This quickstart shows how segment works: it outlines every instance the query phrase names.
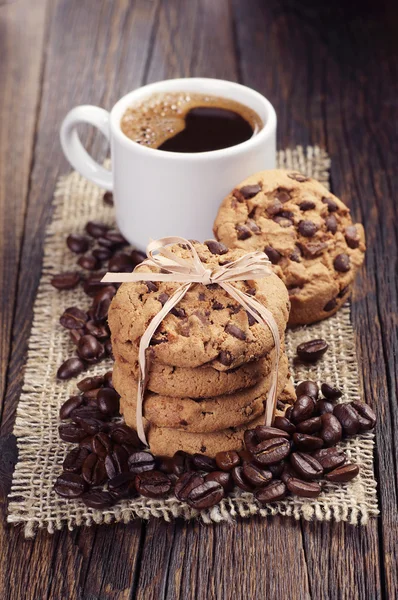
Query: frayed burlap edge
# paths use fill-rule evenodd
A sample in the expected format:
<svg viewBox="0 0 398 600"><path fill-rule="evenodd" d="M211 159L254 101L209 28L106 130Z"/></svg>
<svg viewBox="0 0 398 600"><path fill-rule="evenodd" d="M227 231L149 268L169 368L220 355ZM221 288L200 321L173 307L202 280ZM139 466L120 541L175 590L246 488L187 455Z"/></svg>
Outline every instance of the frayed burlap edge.
<svg viewBox="0 0 398 600"><path fill-rule="evenodd" d="M238 493L225 499L213 509L199 512L173 498L162 500L139 499L124 501L113 508L101 511L89 509L80 501L67 501L57 496L53 490L54 481L61 471L61 465L69 447L58 439L58 411L65 398L75 390L76 380L61 382L55 380L56 369L74 350L66 333L59 324L59 315L70 305L87 305L88 301L81 289L59 293L48 283L55 273L74 269L76 258L66 249L65 240L68 233L80 231L85 222L93 218L113 224L113 210L103 203L101 190L74 172L59 180L54 197L54 214L46 232L42 275L34 308L34 316L29 345L24 384L18 407L14 431L18 441L19 459L15 469L11 491L9 495L8 522L16 524L24 523L25 537L33 537L37 529L46 527L51 534L66 525L71 529L77 526L117 522L128 522L135 518L161 517L168 521L181 516L185 521L196 517L204 523L231 522L238 517L281 515L307 519L347 521L353 524L366 524L370 516L378 515L376 487L373 471L373 435L369 433L346 441L343 445L349 458L360 465L360 475L351 483L344 485L325 484L323 494L316 500L291 498L260 508L254 500L252 494ZM350 308L346 306L334 316L318 324L289 331L286 337L288 355L292 362L297 344L305 340L321 337L327 339L330 347L327 358L312 368L290 364L296 381L309 377L320 382L328 380L336 383L344 392L343 400L358 398L359 385L353 333L350 321ZM278 166L298 170L328 185L330 161L326 153L318 147L298 148L278 152ZM112 366L109 361L90 368L90 374L103 373Z"/></svg>

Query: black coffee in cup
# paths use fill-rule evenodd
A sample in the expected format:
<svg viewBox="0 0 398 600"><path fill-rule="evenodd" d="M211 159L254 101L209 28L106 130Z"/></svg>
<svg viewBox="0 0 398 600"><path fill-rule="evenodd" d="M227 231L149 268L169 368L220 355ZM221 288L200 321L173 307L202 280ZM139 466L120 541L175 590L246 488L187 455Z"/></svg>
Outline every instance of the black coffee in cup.
<svg viewBox="0 0 398 600"><path fill-rule="evenodd" d="M258 114L248 107L232 100L219 97L199 94L177 93L166 93L153 95L140 104L128 108L121 119L121 128L124 134L137 143L165 151L188 153L213 151L234 146L246 141L258 133L265 126Z"/></svg>

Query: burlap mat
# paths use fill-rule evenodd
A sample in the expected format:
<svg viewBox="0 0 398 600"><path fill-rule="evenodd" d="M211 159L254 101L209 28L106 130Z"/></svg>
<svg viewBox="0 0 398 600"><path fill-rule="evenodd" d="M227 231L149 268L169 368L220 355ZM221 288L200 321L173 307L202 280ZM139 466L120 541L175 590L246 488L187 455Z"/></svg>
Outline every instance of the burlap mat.
<svg viewBox="0 0 398 600"><path fill-rule="evenodd" d="M68 233L80 231L88 220L95 219L113 223L113 209L103 204L101 190L74 172L59 181L54 197L54 215L46 233L42 276L35 304L33 325L30 338L24 385L18 407L14 431L18 441L19 455L9 496L8 523L24 523L26 537L32 537L38 527L47 527L50 534L67 524L68 528L96 523L127 522L135 518L161 517L168 521L179 516L185 519L198 518L205 523L231 521L237 516L246 517L257 514L264 516L278 514L308 519L348 521L354 524L366 524L370 516L378 514L375 479L373 472L373 435L369 433L350 439L343 444L349 459L360 465L360 475L352 482L345 485L325 484L323 494L316 500L289 498L261 509L253 500L252 494L238 492L210 510L199 512L172 497L164 500L137 499L124 501L110 509L99 511L88 508L80 501L67 501L57 496L53 490L54 481L61 471L61 465L70 445L60 442L58 435L58 412L61 405L76 388L76 380L65 382L56 381L55 374L58 367L74 350L68 335L58 322L63 310L72 305L88 306L88 299L81 289L60 293L49 284L52 275L75 268L76 258L66 248L65 239ZM319 382L330 380L343 390L345 400L359 399L359 387L353 333L350 321L350 310L348 304L334 316L318 324L288 332L286 337L288 354L292 362L297 344L308 339L325 338L329 344L328 357L313 367L297 367L291 362L295 380L310 378ZM314 177L328 185L329 160L325 152L316 147L299 148L279 152L278 159L280 167L295 169ZM109 360L90 368L90 374L102 373L113 366Z"/></svg>

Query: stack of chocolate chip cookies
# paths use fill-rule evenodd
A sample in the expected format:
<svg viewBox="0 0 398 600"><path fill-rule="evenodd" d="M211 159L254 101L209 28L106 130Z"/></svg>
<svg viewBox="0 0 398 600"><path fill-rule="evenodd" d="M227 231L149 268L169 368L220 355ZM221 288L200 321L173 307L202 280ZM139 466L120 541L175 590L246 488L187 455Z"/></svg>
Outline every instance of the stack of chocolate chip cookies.
<svg viewBox="0 0 398 600"><path fill-rule="evenodd" d="M264 423L265 402L275 366L275 346L271 331L261 325L217 283L207 286L198 283L193 285L182 299L163 320L152 338L147 354L149 373L143 407L144 425L151 450L154 454L170 456L179 450L213 456L219 451L242 449L244 429ZM142 281L122 284L109 309L109 322L115 359L113 382L121 397L120 404L126 423L136 428L136 415L139 343L150 322L180 285L175 282ZM251 295L272 313L282 342L278 382L278 398L284 402L294 402L294 392L289 378L287 358L284 352L284 334L289 315L290 303L285 285L276 275L271 274L261 279L233 282L235 287ZM202 244L194 241L194 246L202 262L212 270L244 255L244 250L229 250L221 243L210 240ZM189 250L182 246L175 246L172 251L182 258L189 258ZM142 265L136 271L156 271L155 267Z"/></svg>

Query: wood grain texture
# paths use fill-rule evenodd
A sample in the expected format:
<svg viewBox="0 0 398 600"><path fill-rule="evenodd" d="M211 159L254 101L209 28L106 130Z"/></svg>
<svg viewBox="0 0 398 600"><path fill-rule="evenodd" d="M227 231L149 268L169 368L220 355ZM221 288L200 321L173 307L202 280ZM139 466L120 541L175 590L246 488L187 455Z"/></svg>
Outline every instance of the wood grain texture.
<svg viewBox="0 0 398 600"><path fill-rule="evenodd" d="M1 224L7 260L0 262L10 285L3 294L1 384L7 363L12 322L12 349L1 429L2 436L11 432L21 380L33 303L39 279L44 228L51 215L51 199L57 177L68 169L58 142L59 124L68 110L80 102L110 107L120 96L140 84L164 78L192 76L220 77L245 83L265 94L278 111L278 147L312 143L326 147L332 157L332 187L351 207L356 218L364 222L368 241L366 267L358 278L354 296L353 313L362 388L366 399L378 412L376 460L381 516L362 529L339 523L302 523L282 518L258 519L208 527L195 523L153 521L61 531L52 537L42 530L33 541L24 541L21 531L4 525L4 501L0 526L0 597L9 600L70 600L169 599L284 598L321 600L398 598L397 547L397 467L398 461L397 316L398 206L395 199L397 140L395 128L396 116L398 41L396 35L398 8L391 0L323 4L314 0L189 0L145 0L109 2L105 0L56 0L46 12L44 0L31 5L21 1L0 10L0 34L4 9L16 28L29 28L30 64L17 63L23 54L17 38L0 35L0 48L7 50L0 64L0 74L6 83L0 90L0 175L9 146L9 119L12 94L21 76L16 65L23 66L29 94L39 97L41 63L44 67L36 130L33 104L25 98L24 143L17 150L22 166L18 176L0 177L0 209L10 220ZM100 160L108 151L102 137L92 130L84 132L86 145ZM19 202L5 212L4 203L10 193Z"/></svg>

